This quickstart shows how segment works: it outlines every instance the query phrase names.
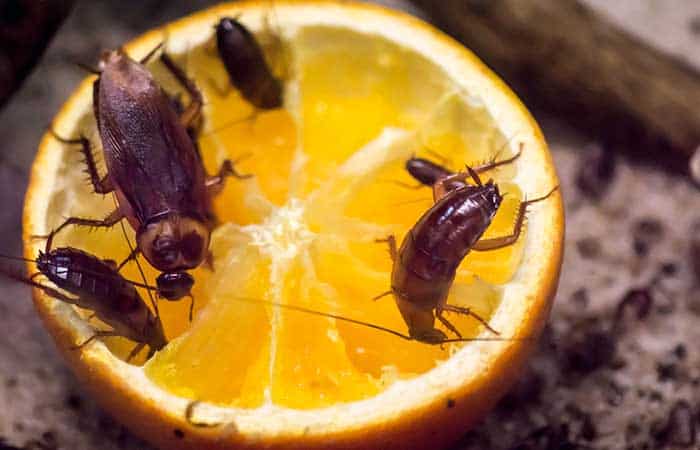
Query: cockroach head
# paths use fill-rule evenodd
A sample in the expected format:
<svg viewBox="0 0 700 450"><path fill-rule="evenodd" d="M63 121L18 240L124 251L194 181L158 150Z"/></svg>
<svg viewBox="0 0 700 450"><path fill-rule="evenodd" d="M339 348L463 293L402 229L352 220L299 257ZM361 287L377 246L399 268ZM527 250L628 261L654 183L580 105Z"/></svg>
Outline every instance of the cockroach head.
<svg viewBox="0 0 700 450"><path fill-rule="evenodd" d="M240 33L247 35L249 34L248 30L240 23L238 19L241 16L237 16L233 17L223 17L219 22L216 27L217 32L221 34L227 33L231 33L235 32Z"/></svg>
<svg viewBox="0 0 700 450"><path fill-rule="evenodd" d="M205 223L192 217L182 216L178 214L170 214L144 224L137 234L138 247L151 265L162 272L175 272L194 268L198 266L206 259L209 243L210 232Z"/></svg>
<svg viewBox="0 0 700 450"><path fill-rule="evenodd" d="M115 49L113 50L107 50L102 52L98 65L98 69L100 72L104 71L107 66L113 64L117 63L121 61L125 58L129 58L126 54L122 49Z"/></svg>
<svg viewBox="0 0 700 450"><path fill-rule="evenodd" d="M191 288L194 284L194 279L188 272L165 272L158 276L156 280L159 295L167 300L176 301L190 295Z"/></svg>
<svg viewBox="0 0 700 450"><path fill-rule="evenodd" d="M483 186L483 195L493 207L494 211L498 209L503 199L503 194L502 196L500 192L497 184L490 179Z"/></svg>

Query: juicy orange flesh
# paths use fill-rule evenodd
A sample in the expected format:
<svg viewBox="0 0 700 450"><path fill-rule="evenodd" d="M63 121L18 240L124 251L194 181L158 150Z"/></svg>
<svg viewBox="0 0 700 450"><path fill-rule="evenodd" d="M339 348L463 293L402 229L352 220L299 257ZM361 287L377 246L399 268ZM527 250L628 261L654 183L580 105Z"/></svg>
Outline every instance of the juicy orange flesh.
<svg viewBox="0 0 700 450"><path fill-rule="evenodd" d="M430 346L354 324L239 300L258 299L297 305L380 325L406 334L406 327L391 296L372 302L373 297L389 289L392 264L385 245L374 241L393 233L399 241L433 202L430 188L411 189L399 184L415 184L402 165L412 154L443 162L452 169L512 155L513 143L499 132L487 111L465 93L456 93L437 66L384 40L347 31L311 28L301 31L291 44L299 102L289 110L263 112L246 121L253 110L233 88L223 95L219 92L227 83L223 69L208 47L191 48L186 58L178 58L205 93L206 104L200 145L208 172L214 173L224 158L238 160L237 171L256 175L246 180L230 179L214 204L221 224L211 235L214 269L195 269L195 319L188 322L189 301L159 302L159 309L170 344L146 364L146 372L157 384L182 397L241 407L256 407L269 402L295 408L313 408L370 397L399 379L425 372L449 356L459 345ZM512 277L522 257L522 239L515 245L492 252L471 252L460 266L448 302L469 307L487 320L501 300L500 286ZM61 176L68 182L51 200L49 226L54 227L66 216L101 217L115 207L112 199L91 194L81 178L78 152L69 150ZM72 227L58 238L55 245L70 245L119 261L129 253L119 225L110 230L91 233ZM483 175L484 181L492 176L507 195L485 237L510 234L522 193L511 181L516 169L512 164ZM447 317L466 338L483 331L472 318L447 313ZM120 337L104 341L121 358L135 345ZM156 62L150 66L169 92L180 90ZM89 111L73 133L95 128ZM141 280L136 264L130 263L123 272L129 279ZM153 285L157 272L141 260L148 281Z"/></svg>

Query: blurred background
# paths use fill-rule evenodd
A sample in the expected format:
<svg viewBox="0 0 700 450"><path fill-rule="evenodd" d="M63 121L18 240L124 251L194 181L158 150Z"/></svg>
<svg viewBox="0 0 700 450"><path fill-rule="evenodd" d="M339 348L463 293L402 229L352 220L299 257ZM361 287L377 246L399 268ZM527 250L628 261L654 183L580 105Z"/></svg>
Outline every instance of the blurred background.
<svg viewBox="0 0 700 450"><path fill-rule="evenodd" d="M697 0L459 0L386 0L379 3L410 12L432 22L464 41L520 94L543 128L559 171L566 208L567 238L561 281L550 324L538 352L518 384L481 426L467 433L455 449L606 449L699 448L696 430L700 424L700 352L695 345L700 339L700 229L700 202L695 181L700 173L700 157L692 158L700 141L700 5ZM200 0L143 0L139 2L0 0L0 176L0 253L21 254L21 209L30 168L38 142L57 110L85 74L73 62L93 63L102 49L114 48L144 31L217 2ZM27 288L0 280L0 327L4 335L0 342L0 425L0 449L150 449L106 415L85 394L58 355L33 310ZM23 84L19 82L56 28L55 38ZM11 53L21 41L25 56ZM33 16L19 28L24 13Z"/></svg>

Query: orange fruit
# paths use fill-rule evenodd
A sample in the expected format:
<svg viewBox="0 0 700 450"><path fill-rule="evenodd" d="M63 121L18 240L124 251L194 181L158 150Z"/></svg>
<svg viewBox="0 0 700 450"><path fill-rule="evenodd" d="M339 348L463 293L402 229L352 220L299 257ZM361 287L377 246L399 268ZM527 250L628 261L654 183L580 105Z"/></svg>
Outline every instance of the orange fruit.
<svg viewBox="0 0 700 450"><path fill-rule="evenodd" d="M461 264L448 301L474 309L506 339L431 346L332 318L314 316L254 301L259 299L304 307L365 321L406 333L406 326L390 297L374 302L371 297L389 289L391 265L385 246L373 241L393 232L400 240L432 203L430 189L408 189L400 184L412 182L402 165L412 154L433 158L439 153L451 168L511 155L522 145L522 157L490 174L508 195L485 237L509 234L520 199L542 195L559 183L541 131L515 95L466 49L419 20L375 6L342 2L227 3L147 33L124 47L137 60L167 36L166 49L205 92L204 130L200 140L206 167L211 173L224 158L242 158L238 170L256 175L249 181L231 180L214 204L221 224L211 235L215 270L195 269L195 320L187 322L188 301L159 303L169 345L145 362L145 352L130 364L122 360L134 344L122 338L105 338L75 351L71 347L89 337L97 324L83 311L36 292L36 306L71 367L104 407L137 433L162 448L436 448L450 443L483 416L512 383L546 320L557 283L562 254L563 216L559 193L531 208L526 229L516 245L496 251L471 253ZM45 233L67 216L103 217L114 205L114 199L92 194L83 182L78 152L46 135L40 144L25 205L26 256L33 257L43 245L28 236ZM228 83L221 63L212 53L212 26L223 16L236 16L259 37L273 66L285 79L285 107L229 126L252 110L234 89L222 96L211 86ZM99 146L92 115L92 79L86 79L56 117L52 126L63 136L86 134ZM117 261L129 253L120 226L102 233L73 228L61 235L55 245L71 245ZM490 337L490 333L470 317L449 317L466 338ZM181 89L156 61L148 67L169 92ZM124 272L129 279L139 279L132 264ZM147 267L149 284L158 273Z"/></svg>

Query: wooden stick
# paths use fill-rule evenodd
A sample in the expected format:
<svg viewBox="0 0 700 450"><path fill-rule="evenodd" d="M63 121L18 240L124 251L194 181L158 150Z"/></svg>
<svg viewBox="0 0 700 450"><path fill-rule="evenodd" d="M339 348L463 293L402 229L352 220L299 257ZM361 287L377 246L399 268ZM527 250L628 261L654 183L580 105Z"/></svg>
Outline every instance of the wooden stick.
<svg viewBox="0 0 700 450"><path fill-rule="evenodd" d="M578 1L572 0L410 0L430 15L435 22L461 41L508 81L529 105L542 108L566 120L611 145L623 146L642 155L687 167L687 161L700 143L700 73L686 63L659 51L638 40Z"/></svg>

